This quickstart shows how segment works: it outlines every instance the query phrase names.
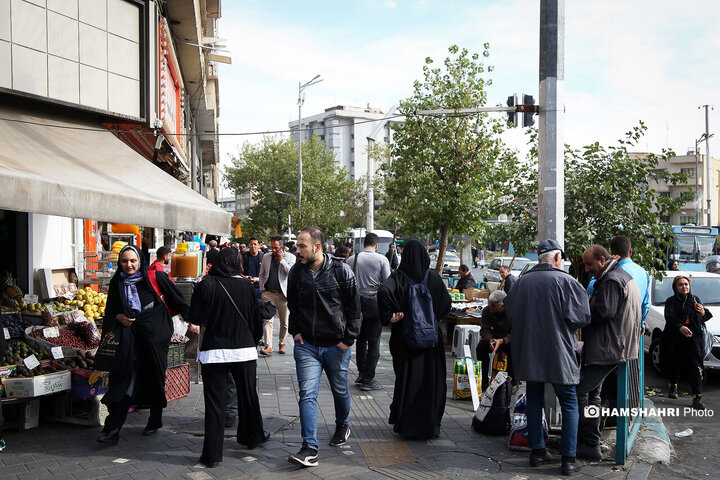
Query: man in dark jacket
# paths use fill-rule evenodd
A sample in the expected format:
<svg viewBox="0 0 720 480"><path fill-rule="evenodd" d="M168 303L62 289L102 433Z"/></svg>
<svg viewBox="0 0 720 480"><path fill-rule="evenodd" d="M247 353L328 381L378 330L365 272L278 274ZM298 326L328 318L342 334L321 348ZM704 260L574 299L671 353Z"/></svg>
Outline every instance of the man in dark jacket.
<svg viewBox="0 0 720 480"><path fill-rule="evenodd" d="M529 443L531 449L530 466L535 467L548 463L557 462L557 458L546 451L542 429L542 417L545 383L551 383L560 402L562 414L562 435L560 447L562 455L562 473L566 476L580 469L580 464L575 462L575 452L579 414L575 387L580 381L579 348L574 332L590 323L590 311L587 294L580 283L562 270L564 253L556 240L543 240L538 246L539 263L517 281L503 303L512 327L512 340L511 347L514 371L517 379L527 381L527 416Z"/></svg>
<svg viewBox="0 0 720 480"><path fill-rule="evenodd" d="M503 290L506 294L509 293L511 289L514 285L518 278L511 274L511 270L509 266L499 266L499 273L503 281Z"/></svg>
<svg viewBox="0 0 720 480"><path fill-rule="evenodd" d="M324 234L316 227L305 227L297 238L297 262L291 269L288 280L289 333L294 337L294 355L300 394L299 406L303 444L299 452L289 457L291 463L304 466L316 466L318 456L317 423L317 397L322 369L326 372L334 398L336 423L336 430L330 442L331 447L346 444L350 431L349 422L350 402L348 371L352 346L359 333L362 319L360 300L352 270L346 263L323 252Z"/></svg>
<svg viewBox="0 0 720 480"><path fill-rule="evenodd" d="M602 245L593 245L584 252L583 261L586 271L596 279L593 293L590 299L591 323L581 331L584 343L583 352L583 364L580 383L577 388L581 416L578 436L577 457L597 461L602 459L600 444L600 416L594 415L591 419L585 416L585 407L592 405L599 408L601 403L600 395L605 378L617 368L618 364L638 358L639 340L642 318L641 299L639 290L632 276L624 270Z"/></svg>
<svg viewBox="0 0 720 480"><path fill-rule="evenodd" d="M456 289L461 292L465 289L472 288L476 287L476 282L469 270L468 266L462 263L459 268L459 272L460 278L455 286Z"/></svg>
<svg viewBox="0 0 720 480"><path fill-rule="evenodd" d="M483 391L489 386L489 374L490 370L489 359L490 353L500 354L504 352L508 359L507 366L508 375L514 380L514 375L510 356L511 326L505 312L504 303L506 296L505 292L501 290L496 290L489 295L488 304L482 311L480 335L481 339L476 348L476 353L477 359L481 361L481 387Z"/></svg>

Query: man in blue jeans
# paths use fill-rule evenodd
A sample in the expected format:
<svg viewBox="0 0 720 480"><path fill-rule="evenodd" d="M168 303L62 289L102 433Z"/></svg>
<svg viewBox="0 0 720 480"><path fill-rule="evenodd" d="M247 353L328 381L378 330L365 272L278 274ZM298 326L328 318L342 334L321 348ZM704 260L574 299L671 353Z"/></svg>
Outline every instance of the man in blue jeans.
<svg viewBox="0 0 720 480"><path fill-rule="evenodd" d="M550 382L560 403L562 415L562 425L560 449L562 457L561 471L564 476L580 470L580 464L575 462L579 414L576 387L580 380L579 346L574 332L590 323L590 308L587 294L581 284L563 270L564 253L556 240L543 240L538 246L538 265L518 279L504 300L505 310L512 327L511 355L516 379L527 381L527 417L529 445L532 450L529 461L530 467L538 467L544 464L557 463L558 458L546 451L542 426L545 384Z"/></svg>
<svg viewBox="0 0 720 480"><path fill-rule="evenodd" d="M350 397L348 381L348 370L352 346L359 333L362 318L360 300L352 270L342 261L324 253L323 248L325 241L323 233L315 227L305 227L297 238L297 261L290 271L287 284L287 299L289 311L289 323L288 330L294 341L294 355L300 393L299 407L303 445L299 452L289 457L289 462L303 466L317 466L319 445L317 437L318 410L317 399L322 371L326 372L334 398L336 430L330 442L331 447L345 444L350 434L349 418L350 408Z"/></svg>

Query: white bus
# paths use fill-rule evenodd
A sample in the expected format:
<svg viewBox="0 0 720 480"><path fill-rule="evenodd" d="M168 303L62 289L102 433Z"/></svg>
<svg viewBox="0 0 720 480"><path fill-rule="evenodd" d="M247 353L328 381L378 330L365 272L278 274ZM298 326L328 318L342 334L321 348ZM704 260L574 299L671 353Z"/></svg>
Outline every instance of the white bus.
<svg viewBox="0 0 720 480"><path fill-rule="evenodd" d="M386 230L375 229L371 231L379 236L379 243L377 252L384 255L388 252L389 248L393 241L393 234ZM366 229L352 229L351 234L352 236L353 254L362 251L364 239L366 234Z"/></svg>

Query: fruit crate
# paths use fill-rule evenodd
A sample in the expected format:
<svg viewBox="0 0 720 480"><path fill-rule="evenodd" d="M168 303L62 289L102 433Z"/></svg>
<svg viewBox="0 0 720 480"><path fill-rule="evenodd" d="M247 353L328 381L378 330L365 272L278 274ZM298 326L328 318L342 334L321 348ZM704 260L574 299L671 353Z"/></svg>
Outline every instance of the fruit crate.
<svg viewBox="0 0 720 480"><path fill-rule="evenodd" d="M185 363L185 350L186 342L172 342L169 346L167 366L168 368L175 367L181 365Z"/></svg>
<svg viewBox="0 0 720 480"><path fill-rule="evenodd" d="M187 396L190 391L190 371L189 364L185 364L166 369L166 379L165 388L166 398L168 402Z"/></svg>

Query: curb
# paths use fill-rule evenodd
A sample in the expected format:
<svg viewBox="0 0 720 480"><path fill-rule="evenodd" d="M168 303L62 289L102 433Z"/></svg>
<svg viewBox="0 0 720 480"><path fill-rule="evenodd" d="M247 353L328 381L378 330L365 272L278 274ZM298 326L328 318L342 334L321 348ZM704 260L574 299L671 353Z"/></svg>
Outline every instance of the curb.
<svg viewBox="0 0 720 480"><path fill-rule="evenodd" d="M666 428L661 418L657 417L643 417L642 424L633 448L632 456L635 457L635 461L630 469L626 478L628 480L646 480L651 472L653 464L658 463L667 464L671 462L673 456L675 455L673 446ZM644 408L654 408L655 404L648 397L644 397Z"/></svg>

